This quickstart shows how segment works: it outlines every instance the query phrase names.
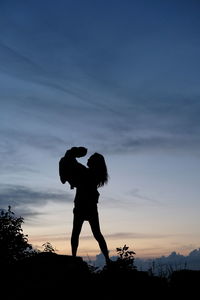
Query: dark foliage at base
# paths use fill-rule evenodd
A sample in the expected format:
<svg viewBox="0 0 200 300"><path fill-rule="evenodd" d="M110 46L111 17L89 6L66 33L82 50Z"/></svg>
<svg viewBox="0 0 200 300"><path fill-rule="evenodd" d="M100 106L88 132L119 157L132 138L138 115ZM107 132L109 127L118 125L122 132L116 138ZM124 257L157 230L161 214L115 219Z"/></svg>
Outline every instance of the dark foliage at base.
<svg viewBox="0 0 200 300"><path fill-rule="evenodd" d="M95 268L86 263L80 257L74 258L71 256L56 254L52 245L47 241L44 245L44 252L35 251L28 242L27 235L24 235L22 228L23 218L15 216L9 206L7 211L2 210L0 214L0 275L1 295L3 300L10 299L48 299L96 299L108 300L116 299L132 299L144 297L160 299L171 298L175 296L182 297L196 295L199 289L200 279L200 271L185 270L172 272L169 278L156 276L151 273L138 271L134 265L134 251L130 251L126 245L116 249L119 256L116 261L112 261L100 271L95 270Z"/></svg>
<svg viewBox="0 0 200 300"><path fill-rule="evenodd" d="M31 296L31 298L60 299L76 298L79 299L134 299L136 295L148 297L152 297L161 299L171 297L175 295L190 295L199 289L200 276L200 271L193 271L185 270L173 272L170 279L150 275L146 272L137 271L136 269L124 269L120 267L114 262L99 272L94 272L87 263L83 261L80 257L74 258L70 256L42 252L13 263L1 265L1 283L6 292L3 299L26 299Z"/></svg>
<svg viewBox="0 0 200 300"><path fill-rule="evenodd" d="M32 249L32 245L28 243L28 236L23 234L22 224L25 220L21 217L16 217L14 213L14 212L11 211L11 206L8 206L8 210L0 210L0 263L6 263L4 262L10 263L22 259L26 257L31 253Z"/></svg>

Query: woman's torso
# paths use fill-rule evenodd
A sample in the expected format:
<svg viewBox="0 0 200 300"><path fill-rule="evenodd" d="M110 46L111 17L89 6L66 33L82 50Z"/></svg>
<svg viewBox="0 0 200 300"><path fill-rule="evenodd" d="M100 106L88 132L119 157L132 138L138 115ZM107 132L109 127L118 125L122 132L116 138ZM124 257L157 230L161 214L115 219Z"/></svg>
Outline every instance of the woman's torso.
<svg viewBox="0 0 200 300"><path fill-rule="evenodd" d="M82 174L81 174L79 182L77 184L76 189L76 193L74 203L75 201L75 206L82 207L90 207L95 205L98 203L99 193L97 189L97 180L95 179L95 175L92 173L90 169L85 167L85 169L82 169Z"/></svg>

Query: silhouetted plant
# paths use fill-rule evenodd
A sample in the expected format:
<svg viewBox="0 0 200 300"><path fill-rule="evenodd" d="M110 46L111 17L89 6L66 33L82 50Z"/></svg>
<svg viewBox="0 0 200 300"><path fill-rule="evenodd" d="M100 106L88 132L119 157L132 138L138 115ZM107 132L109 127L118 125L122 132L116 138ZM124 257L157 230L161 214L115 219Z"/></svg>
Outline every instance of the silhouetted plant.
<svg viewBox="0 0 200 300"><path fill-rule="evenodd" d="M10 263L20 259L23 258L28 255L33 251L32 246L32 245L28 243L28 236L23 234L23 231L21 227L24 220L22 217L15 217L15 213L11 211L11 206L8 206L8 210L7 211L3 210L1 210L0 215L0 261L4 263Z"/></svg>
<svg viewBox="0 0 200 300"><path fill-rule="evenodd" d="M43 252L54 253L56 252L56 248L54 248L50 242L47 242L42 245L44 247Z"/></svg>
<svg viewBox="0 0 200 300"><path fill-rule="evenodd" d="M117 253L119 257L117 258L116 262L119 267L120 268L125 270L130 269L136 269L136 267L134 265L134 255L137 254L133 251L128 250L129 248L126 244L122 247L118 248L116 248Z"/></svg>

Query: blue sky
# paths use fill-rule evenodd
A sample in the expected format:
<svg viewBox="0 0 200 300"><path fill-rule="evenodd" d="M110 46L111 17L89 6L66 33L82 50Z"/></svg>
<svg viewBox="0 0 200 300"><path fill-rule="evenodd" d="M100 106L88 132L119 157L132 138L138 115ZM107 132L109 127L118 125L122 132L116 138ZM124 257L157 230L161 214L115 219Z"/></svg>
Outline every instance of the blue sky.
<svg viewBox="0 0 200 300"><path fill-rule="evenodd" d="M102 153L107 161L110 178L109 185L100 190L101 196L99 206L102 231L106 237L110 251L126 243L135 250L138 256L149 256L169 253L173 250L185 253L199 246L199 212L200 138L199 103L200 53L200 28L199 11L200 5L198 1L56 1L8 1L0 1L0 136L1 162L0 207L5 208L10 204L16 212L25 218L25 229L32 243L39 247L46 241L52 242L60 252L70 254L70 245L69 241L72 224L72 213L74 192L59 182L58 173L58 161L68 148L75 145L83 145L89 149L88 156L96 151ZM86 222L83 229L79 255L95 255L99 250ZM82 158L81 162L86 163L87 158Z"/></svg>

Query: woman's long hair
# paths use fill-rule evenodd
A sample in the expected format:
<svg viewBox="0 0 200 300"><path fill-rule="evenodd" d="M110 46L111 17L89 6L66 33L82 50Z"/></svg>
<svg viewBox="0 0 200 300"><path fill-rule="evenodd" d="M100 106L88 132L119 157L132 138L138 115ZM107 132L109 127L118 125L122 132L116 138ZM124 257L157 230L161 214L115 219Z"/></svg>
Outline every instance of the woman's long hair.
<svg viewBox="0 0 200 300"><path fill-rule="evenodd" d="M99 153L95 153L89 158L88 163L88 165L90 169L91 169L96 179L97 183L97 187L100 187L104 185L108 182L108 175L107 168L104 157L100 154Z"/></svg>

